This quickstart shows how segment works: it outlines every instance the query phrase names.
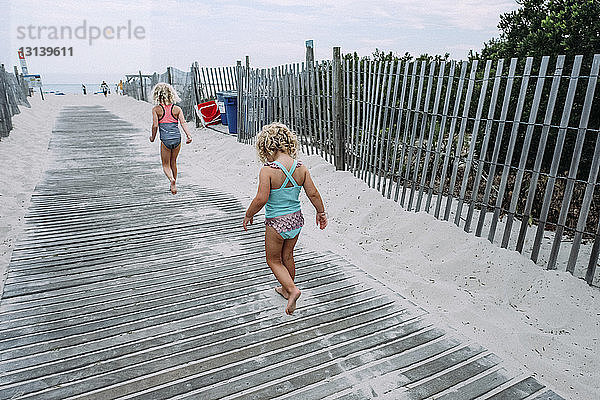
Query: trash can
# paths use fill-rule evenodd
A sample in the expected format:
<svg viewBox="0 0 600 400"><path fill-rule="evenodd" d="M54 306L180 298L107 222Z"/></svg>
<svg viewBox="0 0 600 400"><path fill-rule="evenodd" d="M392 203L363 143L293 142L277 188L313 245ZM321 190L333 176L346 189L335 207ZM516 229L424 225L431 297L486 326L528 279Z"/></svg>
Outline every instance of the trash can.
<svg viewBox="0 0 600 400"><path fill-rule="evenodd" d="M216 92L217 98L217 103L220 114L222 124L227 126L227 118L226 109L224 101L224 92Z"/></svg>
<svg viewBox="0 0 600 400"><path fill-rule="evenodd" d="M225 92L223 93L226 110L228 125L228 129L230 134L237 134L237 92Z"/></svg>

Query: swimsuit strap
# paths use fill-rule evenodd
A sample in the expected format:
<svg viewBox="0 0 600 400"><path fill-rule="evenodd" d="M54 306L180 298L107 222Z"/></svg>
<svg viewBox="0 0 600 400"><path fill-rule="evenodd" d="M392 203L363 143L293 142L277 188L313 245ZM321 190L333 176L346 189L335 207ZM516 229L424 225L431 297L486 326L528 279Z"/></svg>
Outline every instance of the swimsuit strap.
<svg viewBox="0 0 600 400"><path fill-rule="evenodd" d="M158 118L159 123L166 115L167 117L167 110L169 110L169 112L172 118L176 121L178 120L177 117L174 116L173 112L174 104L172 103L167 105L159 104L159 105L163 111L163 112L162 116Z"/></svg>
<svg viewBox="0 0 600 400"><path fill-rule="evenodd" d="M173 119L176 119L174 115L173 116L173 112L174 104L172 103L170 104L165 104L164 107L161 103L161 108L162 106L166 116L167 111L168 111Z"/></svg>
<svg viewBox="0 0 600 400"><path fill-rule="evenodd" d="M285 173L286 177L285 181L283 183L280 187L281 188L285 188L288 182L290 182L294 185L292 186L295 187L299 186L292 176L292 175L295 170L297 164L297 160L294 160L293 164L289 171L279 162L278 161L274 161L275 164L279 166L281 170Z"/></svg>

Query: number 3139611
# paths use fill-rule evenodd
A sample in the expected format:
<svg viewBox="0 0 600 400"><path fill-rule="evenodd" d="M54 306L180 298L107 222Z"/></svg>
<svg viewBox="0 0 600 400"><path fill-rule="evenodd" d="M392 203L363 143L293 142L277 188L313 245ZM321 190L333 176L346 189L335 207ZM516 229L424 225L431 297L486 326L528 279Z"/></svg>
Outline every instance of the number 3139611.
<svg viewBox="0 0 600 400"><path fill-rule="evenodd" d="M73 48L71 47L20 47L19 51L23 52L24 56L73 56Z"/></svg>

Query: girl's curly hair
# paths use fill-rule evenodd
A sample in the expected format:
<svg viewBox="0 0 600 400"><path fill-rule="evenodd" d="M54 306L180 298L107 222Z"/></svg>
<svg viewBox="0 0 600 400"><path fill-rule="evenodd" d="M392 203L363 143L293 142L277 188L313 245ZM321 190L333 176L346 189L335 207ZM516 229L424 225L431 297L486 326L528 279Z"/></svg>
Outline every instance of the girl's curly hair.
<svg viewBox="0 0 600 400"><path fill-rule="evenodd" d="M288 153L294 160L297 156L298 141L297 136L285 125L278 122L274 122L263 127L257 138L256 147L260 161L265 163L272 159L277 151Z"/></svg>
<svg viewBox="0 0 600 400"><path fill-rule="evenodd" d="M152 90L153 101L155 105L162 104L173 104L181 101L174 87L167 83L162 82L155 85Z"/></svg>

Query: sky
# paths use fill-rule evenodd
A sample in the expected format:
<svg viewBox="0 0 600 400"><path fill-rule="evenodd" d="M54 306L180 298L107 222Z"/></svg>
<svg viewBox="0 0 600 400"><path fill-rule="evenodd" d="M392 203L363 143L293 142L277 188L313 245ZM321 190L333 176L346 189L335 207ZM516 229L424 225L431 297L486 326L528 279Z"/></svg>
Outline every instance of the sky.
<svg viewBox="0 0 600 400"><path fill-rule="evenodd" d="M27 57L29 73L41 74L45 83L74 83L103 81L116 82L126 74L163 72L169 65L186 71L195 60L202 66L234 65L248 54L252 66L267 67L304 61L305 57L305 40L314 40L315 59L331 59L333 46L340 46L342 53L357 52L360 56L370 55L376 49L402 54L450 54L453 59L464 59L471 48L478 52L487 40L498 35L499 15L519 7L514 0L388 0L368 1L358 0L336 1L262 0L251 1L229 0L208 1L172 0L125 1L121 0L62 0L58 1L36 0L0 1L0 61L10 70L19 63L16 49L31 47L31 55ZM41 47L61 48L60 55L41 56Z"/></svg>

